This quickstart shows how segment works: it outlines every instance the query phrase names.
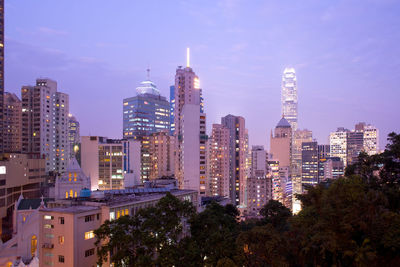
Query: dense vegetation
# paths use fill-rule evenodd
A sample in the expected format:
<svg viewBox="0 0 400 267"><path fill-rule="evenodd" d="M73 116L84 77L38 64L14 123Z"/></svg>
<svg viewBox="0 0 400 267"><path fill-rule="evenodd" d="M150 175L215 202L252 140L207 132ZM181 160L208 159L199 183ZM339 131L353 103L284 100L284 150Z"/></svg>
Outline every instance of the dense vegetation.
<svg viewBox="0 0 400 267"><path fill-rule="evenodd" d="M100 265L111 251L111 260L117 266L240 266L400 266L400 135L393 133L388 138L389 143L382 154L371 156L361 153L358 163L348 167L344 177L329 183L323 183L308 189L308 193L300 196L302 203L302 211L297 215L292 215L289 210L276 201L270 201L262 210L263 219L239 222L237 209L230 205L223 207L215 203L209 204L203 212L196 213L190 203L180 201L169 194L159 202L157 206L142 210L136 215L131 217L125 216L113 221L108 221L96 231L99 260ZM190 226L190 233L184 233L186 223Z"/></svg>

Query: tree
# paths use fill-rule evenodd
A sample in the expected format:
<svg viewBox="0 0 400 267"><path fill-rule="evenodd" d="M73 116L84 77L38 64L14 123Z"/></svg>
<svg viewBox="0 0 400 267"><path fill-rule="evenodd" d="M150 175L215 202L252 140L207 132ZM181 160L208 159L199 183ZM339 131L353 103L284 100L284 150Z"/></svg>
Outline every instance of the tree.
<svg viewBox="0 0 400 267"><path fill-rule="evenodd" d="M263 217L262 222L264 224L272 224L272 226L276 229L280 231L286 230L287 226L287 222L288 218L292 215L290 210L281 203L275 200L271 200L261 209L260 213Z"/></svg>
<svg viewBox="0 0 400 267"><path fill-rule="evenodd" d="M168 192L155 206L139 210L139 212L133 216L124 216L112 221L106 221L99 229L95 230L96 238L96 246L98 246L98 264L100 265L107 260L108 255L112 255L110 261L116 266L150 266L154 265L167 266L172 266L178 259L177 251L180 239L184 238L187 230L186 221L193 216L195 210L192 204L186 201L181 201Z"/></svg>

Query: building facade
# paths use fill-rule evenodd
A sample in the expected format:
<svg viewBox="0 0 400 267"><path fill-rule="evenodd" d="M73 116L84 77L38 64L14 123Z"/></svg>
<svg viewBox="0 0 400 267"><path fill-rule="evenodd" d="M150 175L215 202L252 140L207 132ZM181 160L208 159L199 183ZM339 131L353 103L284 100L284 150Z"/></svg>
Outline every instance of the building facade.
<svg viewBox="0 0 400 267"><path fill-rule="evenodd" d="M189 54L186 68L180 67L177 68L175 78L175 104L174 117L175 131L174 135L175 139L175 176L178 180L179 188L184 189L189 189L198 191L200 195L206 195L206 190L207 172L206 145L208 137L206 133L206 114L202 112L202 97L199 77L195 73L189 64Z"/></svg>
<svg viewBox="0 0 400 267"><path fill-rule="evenodd" d="M174 176L174 138L170 135L168 131L164 131L151 134L149 138L149 151L151 163L151 166L149 180L154 180L163 177L169 177Z"/></svg>
<svg viewBox="0 0 400 267"><path fill-rule="evenodd" d="M295 70L294 68L285 68L282 79L282 91L281 95L282 107L282 115L290 124L293 131L297 131L298 121L298 108L297 85L297 80Z"/></svg>
<svg viewBox="0 0 400 267"><path fill-rule="evenodd" d="M132 140L109 139L105 137L93 136L82 136L81 141L81 167L85 175L90 177L91 190L100 190L123 189L127 182L131 185L131 181L126 181L126 179L133 179L136 181L140 181L140 142Z"/></svg>
<svg viewBox="0 0 400 267"><path fill-rule="evenodd" d="M4 0L0 0L0 133L4 132L3 131L3 123L4 117L3 113L4 99L4 61L5 57L4 52L5 46L4 48L5 43L4 34ZM0 134L0 153L4 152L3 145L4 141L3 140L3 135Z"/></svg>
<svg viewBox="0 0 400 267"><path fill-rule="evenodd" d="M246 193L247 188L246 181L247 177L246 164L248 153L248 136L247 131L245 127L245 119L240 116L235 116L230 114L226 116L221 118L221 124L229 130L229 165L230 170L229 173L230 179L229 186L231 203L237 206L247 206L247 202Z"/></svg>
<svg viewBox="0 0 400 267"><path fill-rule="evenodd" d="M213 196L217 196L230 197L230 190L229 192L230 184L230 156L229 158L230 138L229 129L224 126L220 124L213 124L212 129L211 136L209 140L209 176L207 185L209 189L208 195Z"/></svg>
<svg viewBox="0 0 400 267"><path fill-rule="evenodd" d="M4 97L4 116L3 127L4 125L3 138L4 143L3 147L5 152L21 152L21 141L22 135L21 137L22 119L22 103L20 99L16 95L12 93L5 92Z"/></svg>
<svg viewBox="0 0 400 267"><path fill-rule="evenodd" d="M38 153L46 158L46 172L53 171L62 174L67 166L70 153L70 149L68 137L68 127L69 99L68 95L57 91L57 84L54 80L40 78L36 80L36 86L23 86L21 90L22 100L22 153Z"/></svg>

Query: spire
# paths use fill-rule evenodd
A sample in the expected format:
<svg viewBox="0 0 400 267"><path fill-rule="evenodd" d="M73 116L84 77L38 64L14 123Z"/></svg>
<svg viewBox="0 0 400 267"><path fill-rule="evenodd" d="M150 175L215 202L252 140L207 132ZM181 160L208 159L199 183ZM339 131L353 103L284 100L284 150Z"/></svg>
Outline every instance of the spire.
<svg viewBox="0 0 400 267"><path fill-rule="evenodd" d="M147 80L150 81L150 68L149 67L146 69L147 73Z"/></svg>
<svg viewBox="0 0 400 267"><path fill-rule="evenodd" d="M186 60L187 62L186 67L190 67L190 49L191 48L187 47L187 56Z"/></svg>

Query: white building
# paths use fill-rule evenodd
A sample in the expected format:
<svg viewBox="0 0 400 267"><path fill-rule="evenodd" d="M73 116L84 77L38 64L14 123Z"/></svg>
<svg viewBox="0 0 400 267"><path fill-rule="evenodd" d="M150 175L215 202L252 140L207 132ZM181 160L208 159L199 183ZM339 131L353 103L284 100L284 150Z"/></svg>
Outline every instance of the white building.
<svg viewBox="0 0 400 267"><path fill-rule="evenodd" d="M188 52L187 65L185 68L180 67L176 70L175 83L175 112L174 116L175 122L175 177L177 178L180 189L190 189L197 190L200 195L205 195L206 191L207 172L206 167L206 144L207 140L206 129L206 115L203 111L203 104L199 78L190 67L189 62L189 54Z"/></svg>
<svg viewBox="0 0 400 267"><path fill-rule="evenodd" d="M297 86L297 82L295 70L294 68L285 68L282 79L282 90L281 94L282 108L282 115L291 125L292 130L295 131L297 130L298 122L298 107Z"/></svg>
<svg viewBox="0 0 400 267"><path fill-rule="evenodd" d="M85 175L90 177L91 190L98 190L122 189L126 186L132 186L135 182L140 180L140 141L132 140L109 139L105 137L93 136L81 136L81 167ZM127 180L124 184L125 177Z"/></svg>
<svg viewBox="0 0 400 267"><path fill-rule="evenodd" d="M334 132L330 133L330 153L331 157L340 157L345 165L347 162L347 133L350 131L342 127L339 127L336 132Z"/></svg>
<svg viewBox="0 0 400 267"><path fill-rule="evenodd" d="M54 171L58 173L63 173L68 164L70 149L68 135L69 96L65 93L57 92L57 82L46 78L46 79L36 79L36 86L23 86L21 90L22 102L22 153L39 153L45 156L46 160L46 171Z"/></svg>

